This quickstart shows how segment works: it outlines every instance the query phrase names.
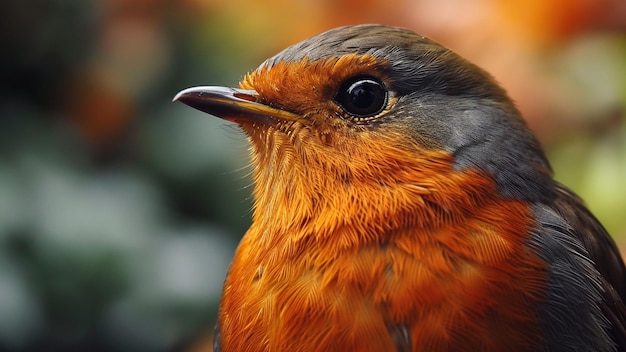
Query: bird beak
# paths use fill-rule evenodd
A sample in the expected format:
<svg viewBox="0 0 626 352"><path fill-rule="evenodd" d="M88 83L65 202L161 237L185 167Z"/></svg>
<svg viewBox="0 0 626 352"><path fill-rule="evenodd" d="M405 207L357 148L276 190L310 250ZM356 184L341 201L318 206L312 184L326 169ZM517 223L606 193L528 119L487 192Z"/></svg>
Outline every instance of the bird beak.
<svg viewBox="0 0 626 352"><path fill-rule="evenodd" d="M173 101L179 101L198 110L214 115L226 120L238 123L256 123L273 124L281 120L293 121L299 119L299 116L288 111L275 108L269 106L258 102L258 95L256 91L252 90L244 90L232 88L215 86L200 86L186 89L180 92L174 97Z"/></svg>

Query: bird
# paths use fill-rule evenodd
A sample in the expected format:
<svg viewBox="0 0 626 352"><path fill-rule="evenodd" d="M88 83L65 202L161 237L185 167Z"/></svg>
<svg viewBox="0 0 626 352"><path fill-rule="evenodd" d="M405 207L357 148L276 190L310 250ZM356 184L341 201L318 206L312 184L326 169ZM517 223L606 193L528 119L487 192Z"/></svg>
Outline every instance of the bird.
<svg viewBox="0 0 626 352"><path fill-rule="evenodd" d="M509 96L490 74L449 49L408 29L376 24L359 24L332 29L286 48L243 77L238 87L198 86L180 91L173 100L239 125L249 141L253 186L252 222L236 250L223 289L214 338L214 351L626 351L626 268L614 240L576 194L555 180L543 149Z"/></svg>

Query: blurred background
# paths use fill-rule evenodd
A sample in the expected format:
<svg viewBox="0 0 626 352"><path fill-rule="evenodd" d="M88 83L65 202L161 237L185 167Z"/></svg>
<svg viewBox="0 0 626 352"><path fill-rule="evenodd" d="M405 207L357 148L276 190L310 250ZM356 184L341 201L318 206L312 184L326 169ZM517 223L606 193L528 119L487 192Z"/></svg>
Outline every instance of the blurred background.
<svg viewBox="0 0 626 352"><path fill-rule="evenodd" d="M620 0L473 0L359 0L290 1L198 0L11 0L0 3L0 302L0 351L207 351L223 280L238 240L249 225L251 204L245 136L231 124L170 101L177 91L195 85L236 85L245 73L282 48L338 25L374 22L408 27L440 42L488 70L505 86L546 148L558 178L580 194L621 245L626 243L626 2Z"/></svg>

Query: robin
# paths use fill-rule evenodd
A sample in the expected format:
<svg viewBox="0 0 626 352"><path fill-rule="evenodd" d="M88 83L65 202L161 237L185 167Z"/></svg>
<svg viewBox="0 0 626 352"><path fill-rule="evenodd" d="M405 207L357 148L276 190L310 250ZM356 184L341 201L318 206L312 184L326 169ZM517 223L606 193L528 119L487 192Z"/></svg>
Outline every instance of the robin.
<svg viewBox="0 0 626 352"><path fill-rule="evenodd" d="M376 25L360 25L335 28L284 50L244 77L239 88L197 87L182 91L174 99L239 125L250 141L254 183L254 208L252 224L239 245L224 286L213 348L221 351L626 351L626 269L614 241L576 195L554 180L543 150L504 91L486 72L441 45L405 29Z"/></svg>

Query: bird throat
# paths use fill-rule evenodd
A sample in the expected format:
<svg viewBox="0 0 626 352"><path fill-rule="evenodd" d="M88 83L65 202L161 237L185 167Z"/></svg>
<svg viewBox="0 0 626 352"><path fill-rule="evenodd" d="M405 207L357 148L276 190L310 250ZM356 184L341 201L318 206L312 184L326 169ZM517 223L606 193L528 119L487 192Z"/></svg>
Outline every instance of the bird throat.
<svg viewBox="0 0 626 352"><path fill-rule="evenodd" d="M543 263L524 247L531 226L530 211L525 203L500 198L492 178L478 170L454 170L452 155L410 146L397 134L366 132L330 142L305 130L289 134L272 128L250 134L255 187L253 222L238 248L229 276L225 286L220 318L223 331L238 331L237 336L222 335L222 342L234 346L269 346L269 350L302 350L303 346L320 345L321 350L392 350L398 347L398 331L409 332L403 344L419 341L426 346L447 346L447 350L479 349L485 346L528 346L529 351L538 346L539 341L526 339L537 326L536 302L543 298L537 287L545 280ZM511 285L517 278L526 282L516 286ZM523 307L514 312L509 307Z"/></svg>

